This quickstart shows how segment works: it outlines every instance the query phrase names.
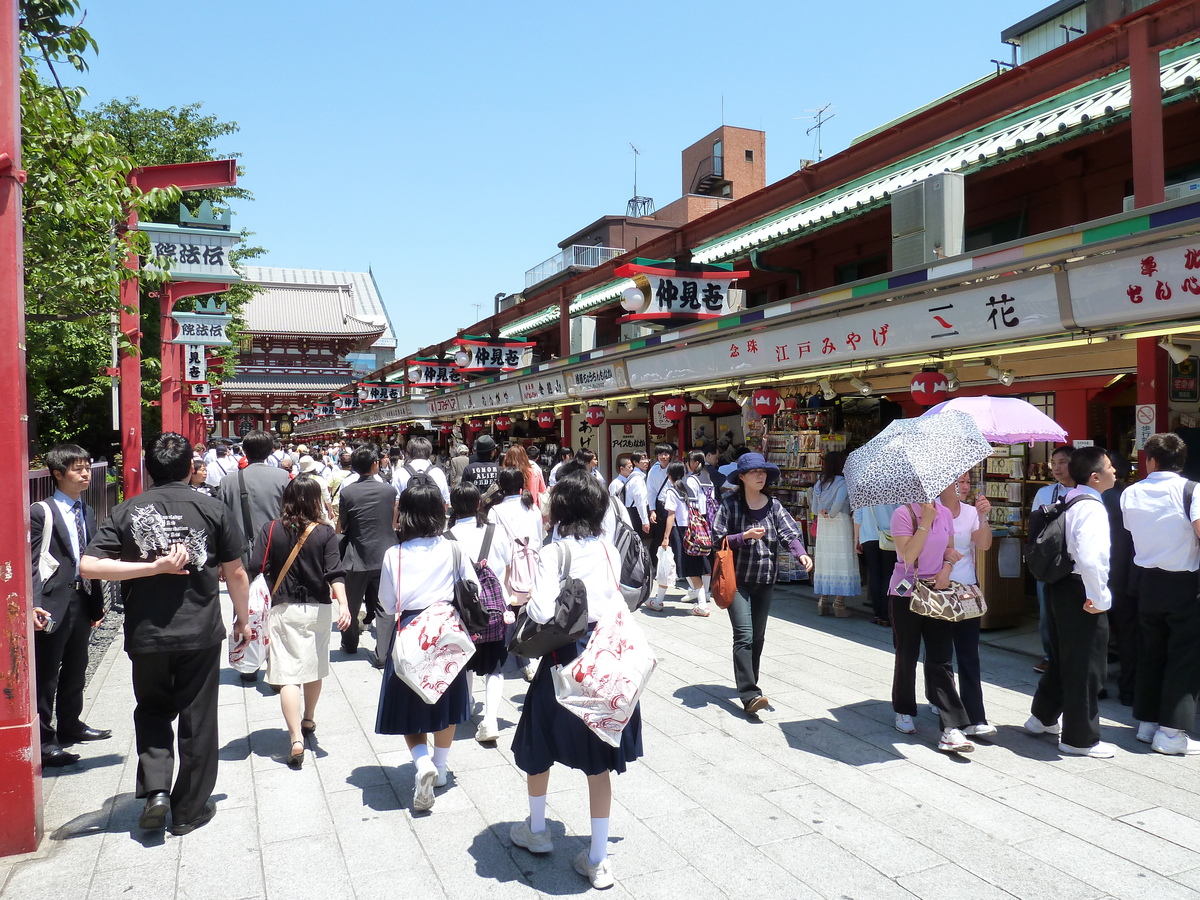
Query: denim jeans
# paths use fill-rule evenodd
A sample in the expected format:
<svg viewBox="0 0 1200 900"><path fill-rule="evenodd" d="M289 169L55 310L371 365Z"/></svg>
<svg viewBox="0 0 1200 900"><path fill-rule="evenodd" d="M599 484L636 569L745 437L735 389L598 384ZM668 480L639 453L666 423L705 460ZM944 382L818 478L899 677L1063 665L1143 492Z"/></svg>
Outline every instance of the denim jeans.
<svg viewBox="0 0 1200 900"><path fill-rule="evenodd" d="M774 588L774 583L746 584L740 583L728 611L733 631L733 657L735 681L739 697L744 706L763 694L758 685L761 653L763 648Z"/></svg>

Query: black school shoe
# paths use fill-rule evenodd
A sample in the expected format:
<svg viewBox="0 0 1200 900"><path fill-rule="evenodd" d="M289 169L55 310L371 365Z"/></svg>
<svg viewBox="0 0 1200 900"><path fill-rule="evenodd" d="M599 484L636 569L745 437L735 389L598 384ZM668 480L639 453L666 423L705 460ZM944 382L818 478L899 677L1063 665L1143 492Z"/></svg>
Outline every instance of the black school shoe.
<svg viewBox="0 0 1200 900"><path fill-rule="evenodd" d="M170 809L170 794L165 791L158 791L152 793L148 796L143 810L139 818L139 827L145 830L155 830L165 827L168 813Z"/></svg>
<svg viewBox="0 0 1200 900"><path fill-rule="evenodd" d="M190 833L211 821L215 815L216 810L214 801L207 802L203 811L199 816L190 822L180 823L173 823L169 831L174 835L182 836Z"/></svg>

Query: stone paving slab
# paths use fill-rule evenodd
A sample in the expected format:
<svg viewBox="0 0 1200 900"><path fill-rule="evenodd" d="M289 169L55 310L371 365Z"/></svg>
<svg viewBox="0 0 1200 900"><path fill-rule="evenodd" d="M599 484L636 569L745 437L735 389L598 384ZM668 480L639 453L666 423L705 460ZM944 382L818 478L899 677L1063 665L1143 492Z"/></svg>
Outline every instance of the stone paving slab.
<svg viewBox="0 0 1200 900"><path fill-rule="evenodd" d="M716 610L710 619L692 618L678 601L662 614L638 614L659 655L659 667L643 698L645 757L616 779L609 848L617 881L610 898L728 898L1053 898L1057 900L1200 896L1200 759L1165 758L1135 741L1128 708L1102 701L1104 737L1120 748L1114 760L1062 758L1053 742L1022 730L1036 681L1031 658L987 643L981 649L985 702L999 733L966 758L936 752L937 722L922 707L915 736L892 729L890 633L857 614L845 619L819 617L806 589L779 588L764 652L762 683L773 704L758 722L743 716L733 687L728 616ZM80 765L48 773L44 781L46 837L37 853L0 860L0 896L6 900L287 900L395 897L557 898L591 892L570 865L589 833L586 780L577 772L553 771L547 818L556 851L540 858L510 844L509 828L527 814L524 777L513 763L510 744L527 684L512 670L505 681L501 741L485 747L473 741L476 719L459 727L450 761L451 779L428 816L411 814L413 765L402 738L373 733L380 674L360 655L334 653L302 771L286 769L287 740L277 698L264 684L244 685L232 670L223 670L219 697L220 761L215 821L185 838L138 830L129 662L116 643L102 659L85 696L88 722L115 730L111 741L79 747Z"/></svg>

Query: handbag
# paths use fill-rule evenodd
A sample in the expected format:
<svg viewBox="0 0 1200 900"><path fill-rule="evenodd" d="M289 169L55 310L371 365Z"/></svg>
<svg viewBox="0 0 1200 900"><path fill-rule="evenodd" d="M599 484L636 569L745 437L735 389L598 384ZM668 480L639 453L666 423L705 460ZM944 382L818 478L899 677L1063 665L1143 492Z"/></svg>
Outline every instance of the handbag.
<svg viewBox="0 0 1200 900"><path fill-rule="evenodd" d="M434 602L405 625L398 629L392 648L392 662L397 677L428 704L436 703L457 677L475 652L475 646L452 605L444 602Z"/></svg>
<svg viewBox="0 0 1200 900"><path fill-rule="evenodd" d="M880 549L886 551L891 551L895 550L896 546L891 533L890 519L886 528L879 522L874 505L870 511L873 518L874 518L878 534L878 544Z"/></svg>
<svg viewBox="0 0 1200 900"><path fill-rule="evenodd" d="M598 622L583 652L568 664L554 666L551 670L557 702L565 709L581 719L591 732L611 747L619 746L621 736L637 708L638 700L657 664L652 648L644 633L626 610L619 610Z"/></svg>
<svg viewBox="0 0 1200 900"><path fill-rule="evenodd" d="M251 634L249 640L240 640L231 632L228 641L228 660L231 667L244 674L256 673L267 661L269 640L268 636L267 619L272 602L272 597L289 571L302 547L317 523L310 523L293 548L275 581L273 587L269 588L265 576L265 569L268 562L275 521L273 519L268 530L268 538L263 560L264 571L255 577L249 587L248 618Z"/></svg>
<svg viewBox="0 0 1200 900"><path fill-rule="evenodd" d="M684 553L690 556L706 556L713 551L713 543L711 526L705 514L700 512L698 500L685 485L686 499L688 510L688 520L683 539Z"/></svg>
<svg viewBox="0 0 1200 900"><path fill-rule="evenodd" d="M724 538L720 547L716 552L710 583L710 593L717 607L721 609L728 609L732 604L736 590L736 569L733 551L729 546L728 538Z"/></svg>
<svg viewBox="0 0 1200 900"><path fill-rule="evenodd" d="M570 576L571 552L567 545L560 542L554 545L560 549L560 567L559 592L556 598L554 617L547 623L538 623L529 618L527 606L523 606L518 614L509 646L509 651L519 656L537 658L583 638L587 628L587 589L581 580Z"/></svg>
<svg viewBox="0 0 1200 900"><path fill-rule="evenodd" d="M910 602L911 612L931 618L952 622L958 622L980 617L986 613L987 607L982 591L978 585L969 585L952 581L947 589L937 589L931 579L918 579L914 584Z"/></svg>
<svg viewBox="0 0 1200 900"><path fill-rule="evenodd" d="M462 563L461 550L456 541L451 544L453 559L453 593L452 604L468 633L479 633L489 625L490 613L481 603L479 583L462 579L460 572Z"/></svg>

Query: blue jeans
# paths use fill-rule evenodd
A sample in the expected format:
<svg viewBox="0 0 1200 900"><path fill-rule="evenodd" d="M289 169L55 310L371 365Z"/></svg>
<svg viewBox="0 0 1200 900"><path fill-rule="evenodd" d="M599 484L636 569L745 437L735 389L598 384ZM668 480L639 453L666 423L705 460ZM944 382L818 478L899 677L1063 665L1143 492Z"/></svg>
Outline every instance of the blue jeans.
<svg viewBox="0 0 1200 900"><path fill-rule="evenodd" d="M758 685L761 656L774 588L774 583L754 584L739 584L733 600L728 610L733 632L733 657L735 681L740 700L744 706L763 694Z"/></svg>

